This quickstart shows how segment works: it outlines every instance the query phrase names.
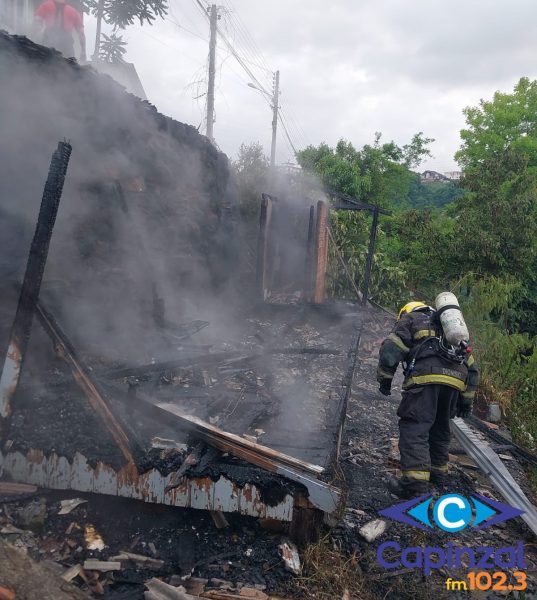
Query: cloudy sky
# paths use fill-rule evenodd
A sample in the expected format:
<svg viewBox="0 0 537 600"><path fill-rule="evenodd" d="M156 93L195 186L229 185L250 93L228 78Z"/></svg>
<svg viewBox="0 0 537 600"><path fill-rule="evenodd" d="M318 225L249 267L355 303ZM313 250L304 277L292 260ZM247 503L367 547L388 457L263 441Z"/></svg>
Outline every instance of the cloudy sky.
<svg viewBox="0 0 537 600"><path fill-rule="evenodd" d="M384 138L404 145L418 130L437 141L431 146L434 157L422 166L445 172L457 168L452 156L459 146L459 131L464 125L462 109L492 95L496 90L509 91L520 76L537 77L536 0L223 0L219 26L264 88L270 91L273 70L281 70L281 104L291 140L297 148L324 141L333 145L341 136L359 146L372 141L375 131L382 131ZM170 0L171 10L167 19L149 27L132 26L123 34L128 43L127 59L135 63L149 100L163 113L205 130L204 111L207 74L208 23L194 0ZM262 93L247 86L251 79L219 38L218 42L215 141L233 159L241 143L260 141L269 154L271 133L271 111ZM277 162L292 161L293 150L280 129ZM94 22L90 17L86 23L89 55L93 50Z"/></svg>

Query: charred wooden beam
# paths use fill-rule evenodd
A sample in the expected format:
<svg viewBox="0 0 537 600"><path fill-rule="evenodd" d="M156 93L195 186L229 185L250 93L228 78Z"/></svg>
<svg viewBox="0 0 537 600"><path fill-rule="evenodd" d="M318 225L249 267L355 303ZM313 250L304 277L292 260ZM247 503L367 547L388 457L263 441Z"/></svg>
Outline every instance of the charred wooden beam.
<svg viewBox="0 0 537 600"><path fill-rule="evenodd" d="M272 200L268 195L264 194L262 196L259 231L257 255L256 284L258 292L262 300L266 299L268 291L267 277L269 248L270 241L269 237L272 214Z"/></svg>
<svg viewBox="0 0 537 600"><path fill-rule="evenodd" d="M74 378L76 382L85 394L89 403L113 438L132 471L136 471L135 462L131 447L131 443L123 428L114 415L89 370L77 354L72 344L48 310L43 305L39 299L36 303L36 314L45 331L52 339L57 351L70 367Z"/></svg>
<svg viewBox="0 0 537 600"><path fill-rule="evenodd" d="M240 357L245 357L243 352L220 352L211 354L191 356L169 361L154 363L132 367L122 368L109 370L101 375L109 379L119 379L129 377L144 377L153 374L168 372L172 372L183 367L195 365L205 365L216 364L223 361Z"/></svg>
<svg viewBox="0 0 537 600"><path fill-rule="evenodd" d="M35 305L38 299L53 229L57 214L72 148L68 142L59 142L57 148L52 157L48 175L43 194L37 223L29 254L16 312L11 331L9 344L0 379L0 418L7 418L11 413L11 401L17 389L29 340Z"/></svg>
<svg viewBox="0 0 537 600"><path fill-rule="evenodd" d="M313 263L315 250L314 249L315 218L315 206L311 205L309 212L308 235L307 241L305 265L304 282L303 293L304 291L304 299L308 301L312 301L313 289Z"/></svg>
<svg viewBox="0 0 537 600"><path fill-rule="evenodd" d="M317 217L315 233L315 250L314 265L313 288L313 303L320 304L324 302L326 293L326 276L328 253L328 207L326 202L319 201L317 205Z"/></svg>
<svg viewBox="0 0 537 600"><path fill-rule="evenodd" d="M322 355L338 355L342 353L339 349L326 348L305 347L301 348L279 348L269 349L263 352L254 354L246 355L242 352L238 351L228 352L220 352L211 354L191 356L170 361L146 364L135 367L128 367L109 370L101 374L108 379L120 379L130 377L147 377L151 375L168 372L173 372L181 368L192 366L208 366L220 363L225 361L229 364L238 362L255 360L269 354L299 354Z"/></svg>
<svg viewBox="0 0 537 600"><path fill-rule="evenodd" d="M340 355L341 351L337 349L328 348L304 347L302 348L293 348L273 349L272 348L270 352L274 354L300 354L323 355Z"/></svg>
<svg viewBox="0 0 537 600"><path fill-rule="evenodd" d="M156 407L174 416L191 431L194 436L211 446L270 472L300 484L307 489L309 502L314 506L328 513L333 513L337 508L341 500L341 494L339 489L318 479L319 475L325 470L321 467L298 459L253 442L239 436L221 430L193 416L184 414L179 408L172 404L166 403L157 403Z"/></svg>
<svg viewBox="0 0 537 600"><path fill-rule="evenodd" d="M335 441L335 451L330 461L333 465L339 457L348 404L352 391L352 386L358 357L358 353L363 327L363 323L355 330L347 356L347 368L343 379L342 384L337 411L338 424L337 437Z"/></svg>
<svg viewBox="0 0 537 600"><path fill-rule="evenodd" d="M332 207L337 210L366 210L373 211L378 208L379 213L388 216L392 215L392 212L378 207L378 206L367 203L352 197L327 186L325 186L325 193L330 197L339 201Z"/></svg>

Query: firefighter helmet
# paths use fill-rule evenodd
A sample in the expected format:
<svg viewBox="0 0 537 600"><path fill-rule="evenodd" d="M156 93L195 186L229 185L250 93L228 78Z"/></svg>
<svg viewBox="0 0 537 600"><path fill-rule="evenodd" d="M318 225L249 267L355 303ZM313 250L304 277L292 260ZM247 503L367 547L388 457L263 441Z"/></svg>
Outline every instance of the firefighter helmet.
<svg viewBox="0 0 537 600"><path fill-rule="evenodd" d="M399 312L398 317L398 321L405 314L409 313L415 310L426 307L428 306L424 303L420 301L413 301L404 305Z"/></svg>

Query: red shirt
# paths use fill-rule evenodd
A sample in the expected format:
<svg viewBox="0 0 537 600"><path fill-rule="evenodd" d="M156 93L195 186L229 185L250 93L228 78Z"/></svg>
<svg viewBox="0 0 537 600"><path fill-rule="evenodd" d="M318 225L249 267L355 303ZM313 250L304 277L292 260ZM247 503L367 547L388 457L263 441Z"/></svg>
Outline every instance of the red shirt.
<svg viewBox="0 0 537 600"><path fill-rule="evenodd" d="M57 3L53 0L47 0L39 5L35 12L35 16L43 20L47 27L58 25L61 23L61 12L63 8L63 27L66 32L71 32L75 30L79 31L83 29L83 20L81 14L70 5Z"/></svg>

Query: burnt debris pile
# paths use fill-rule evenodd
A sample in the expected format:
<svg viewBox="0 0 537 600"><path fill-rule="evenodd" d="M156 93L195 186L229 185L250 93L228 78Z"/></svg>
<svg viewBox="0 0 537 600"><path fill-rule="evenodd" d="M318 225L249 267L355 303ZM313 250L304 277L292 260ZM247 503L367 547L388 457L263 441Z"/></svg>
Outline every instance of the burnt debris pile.
<svg viewBox="0 0 537 600"><path fill-rule="evenodd" d="M5 478L42 487L121 496L157 503L288 521L296 535L306 537L322 522L322 513L334 514L341 503L335 467L356 357L360 315L352 304L309 305L314 295L290 294L294 301L285 305L263 303L255 272L245 281L242 246L245 226L235 209L234 185L227 158L193 128L171 120L108 78L23 38L0 33L0 113L11 117L1 125L0 231L6 250L0 263L0 338L3 351L17 346L18 313L24 313L28 332L33 315L28 347L17 353L6 352L14 379L2 382L0 460ZM263 257L263 279L285 296L290 283L309 291L317 285L324 300L326 203L319 202L318 215L306 212L298 252L273 221ZM37 216L48 201L42 190L52 146L64 138L73 149L54 230L48 226L49 248L40 243L41 219L31 242ZM44 274L41 286L26 268L33 259ZM30 303L24 292L29 280L36 290ZM281 268L292 263L302 272L295 276ZM29 246L40 246L39 252L28 260Z"/></svg>

